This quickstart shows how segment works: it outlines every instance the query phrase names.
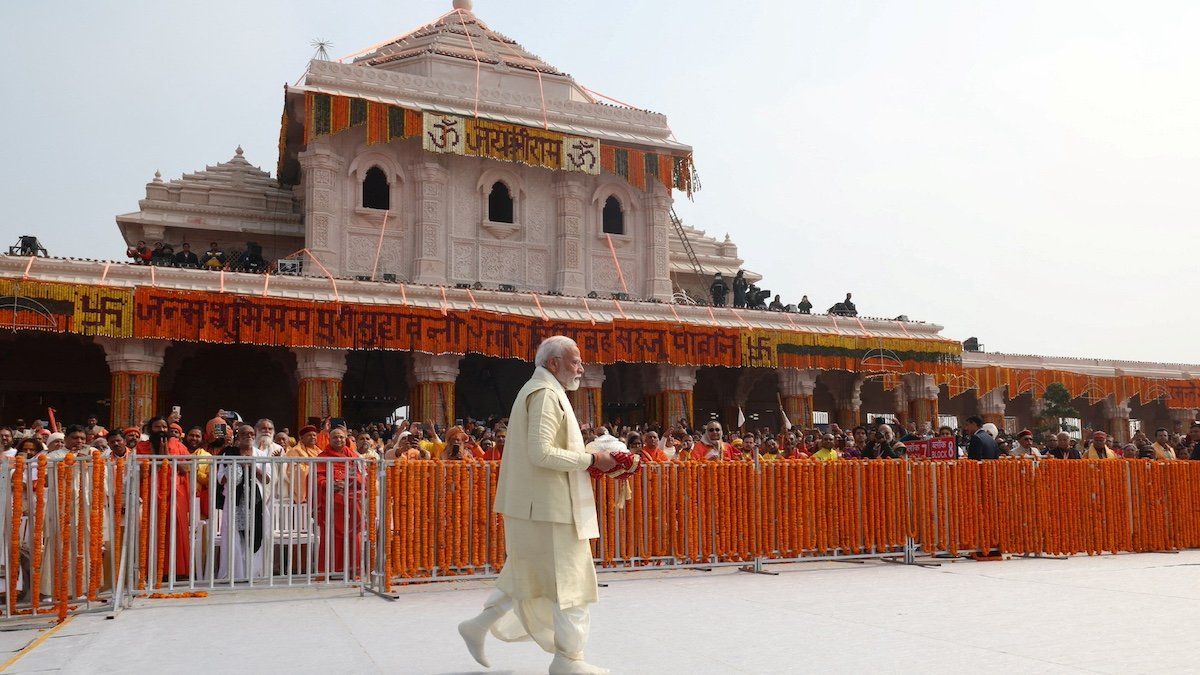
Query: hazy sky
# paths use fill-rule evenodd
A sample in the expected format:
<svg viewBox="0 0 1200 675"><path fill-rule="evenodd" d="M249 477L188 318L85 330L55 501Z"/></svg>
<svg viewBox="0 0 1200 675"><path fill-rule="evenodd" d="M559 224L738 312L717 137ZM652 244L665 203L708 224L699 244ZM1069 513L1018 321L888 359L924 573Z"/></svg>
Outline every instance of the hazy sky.
<svg viewBox="0 0 1200 675"><path fill-rule="evenodd" d="M1197 261L1192 249L1200 212L1200 2L852 2L796 2L475 0L478 16L596 91L668 115L677 137L693 145L705 189L678 210L687 222L718 236L731 233L749 267L765 275L764 286L794 302L804 292L823 310L851 289L861 313L938 322L955 339L977 336L992 351L1200 363ZM54 255L120 258L124 249L113 216L134 210L156 168L169 178L229 159L240 142L251 162L274 172L283 84L301 76L317 36L332 41L339 57L431 20L449 9L450 0L124 2L8 2L0 3L0 55L3 77L0 244L10 245L20 233L38 234Z"/></svg>

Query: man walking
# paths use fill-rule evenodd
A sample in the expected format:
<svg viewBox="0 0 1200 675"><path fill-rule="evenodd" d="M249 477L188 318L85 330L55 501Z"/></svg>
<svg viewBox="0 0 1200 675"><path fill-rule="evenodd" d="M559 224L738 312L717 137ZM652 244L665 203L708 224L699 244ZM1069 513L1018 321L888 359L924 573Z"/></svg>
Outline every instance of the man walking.
<svg viewBox="0 0 1200 675"><path fill-rule="evenodd" d="M578 346L569 337L556 336L545 339L536 351L534 375L518 393L509 418L508 433L493 510L505 516L506 563L480 615L459 624L459 631L475 661L488 668L484 647L487 632L504 641L532 639L553 657L549 673L608 673L583 661L589 626L588 605L597 601L597 582L589 541L599 535L591 483L586 470L593 465L603 472L615 468L616 460L607 452L587 453L567 392L577 390L584 371Z"/></svg>

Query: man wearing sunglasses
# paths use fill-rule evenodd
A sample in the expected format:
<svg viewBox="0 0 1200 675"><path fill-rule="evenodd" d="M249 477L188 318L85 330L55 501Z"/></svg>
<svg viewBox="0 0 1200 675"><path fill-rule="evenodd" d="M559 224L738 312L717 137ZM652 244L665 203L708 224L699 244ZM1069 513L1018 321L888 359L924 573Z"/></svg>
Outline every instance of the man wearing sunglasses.
<svg viewBox="0 0 1200 675"><path fill-rule="evenodd" d="M722 428L719 422L711 421L705 425L702 440L694 444L692 452L693 459L702 460L733 460L735 451L730 443L723 441Z"/></svg>

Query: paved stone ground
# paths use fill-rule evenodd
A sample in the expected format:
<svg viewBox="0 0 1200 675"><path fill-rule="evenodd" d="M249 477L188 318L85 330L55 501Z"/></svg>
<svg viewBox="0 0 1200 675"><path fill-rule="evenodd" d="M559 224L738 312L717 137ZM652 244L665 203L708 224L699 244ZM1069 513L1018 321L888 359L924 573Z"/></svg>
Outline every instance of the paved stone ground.
<svg viewBox="0 0 1200 675"><path fill-rule="evenodd" d="M1200 620L1200 551L1183 553L948 563L932 569L876 563L786 565L778 577L725 571L602 574L601 602L593 608L590 660L617 673L934 672L1195 672L1200 666L1193 633ZM347 591L264 591L186 600L143 600L111 621L98 614L78 617L11 666L9 672L332 673L350 672L479 673L454 631L457 622L474 614L489 591L484 583L409 586L395 603ZM488 641L493 673L544 673L550 658L531 643L511 644ZM0 632L0 659L6 659L39 636L38 630Z"/></svg>

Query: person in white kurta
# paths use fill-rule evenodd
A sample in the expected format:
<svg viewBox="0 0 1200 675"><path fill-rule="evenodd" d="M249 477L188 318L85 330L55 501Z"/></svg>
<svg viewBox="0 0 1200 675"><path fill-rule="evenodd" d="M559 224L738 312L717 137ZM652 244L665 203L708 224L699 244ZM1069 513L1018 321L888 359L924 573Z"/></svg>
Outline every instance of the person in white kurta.
<svg viewBox="0 0 1200 675"><path fill-rule="evenodd" d="M518 394L511 413L505 450L502 456L494 510L504 515L507 560L482 613L458 626L474 660L488 667L483 645L487 632L504 641L534 640L544 650L555 655L549 673L608 673L585 662L583 653L589 629L588 605L597 601L597 581L589 541L599 535L591 481L586 471L593 464L603 471L611 470L616 462L608 452L586 453L582 436L566 391L577 389L584 371L577 345L568 338L555 335L542 343L535 358L536 372Z"/></svg>
<svg viewBox="0 0 1200 675"><path fill-rule="evenodd" d="M231 576L236 581L262 577L266 572L267 556L272 525L270 503L271 467L269 463L226 462L218 464L216 475L216 489L224 491L224 505L220 512L221 524L221 549L217 553L218 580L228 580ZM239 456L264 457L254 446L255 430L247 424L237 430L235 441ZM252 550L254 541L252 525L255 519L259 522L262 540L257 550ZM247 493L247 484L252 491ZM259 499L253 499L256 492Z"/></svg>

